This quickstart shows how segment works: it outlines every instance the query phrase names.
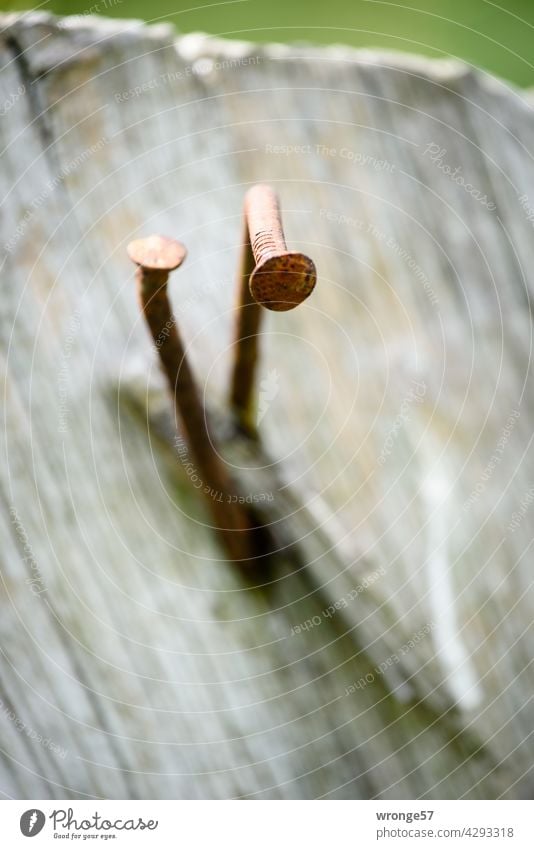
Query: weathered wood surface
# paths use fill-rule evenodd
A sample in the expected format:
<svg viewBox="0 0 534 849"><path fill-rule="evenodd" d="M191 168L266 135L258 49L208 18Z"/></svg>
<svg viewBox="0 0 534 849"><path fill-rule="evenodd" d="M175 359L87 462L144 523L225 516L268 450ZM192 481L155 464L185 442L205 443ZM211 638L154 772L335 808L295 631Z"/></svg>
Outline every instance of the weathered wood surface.
<svg viewBox="0 0 534 849"><path fill-rule="evenodd" d="M480 798L531 796L533 719L532 458L531 294L534 282L532 110L526 95L459 64L332 48L261 47L190 36L176 39L169 27L32 15L1 18L2 281L1 328L3 374L0 791L14 797ZM208 514L164 434L168 413L149 339L140 319L125 245L137 235L161 230L186 242L190 257L172 284L179 321L208 400L222 405L227 384L242 197L247 186L260 180L279 187L290 246L313 255L320 276L315 295L301 309L266 319L261 378L276 369L276 392L260 425L264 439L291 487L274 493L273 516L288 517L306 562L297 570L283 553L259 587L227 563L207 526Z"/></svg>

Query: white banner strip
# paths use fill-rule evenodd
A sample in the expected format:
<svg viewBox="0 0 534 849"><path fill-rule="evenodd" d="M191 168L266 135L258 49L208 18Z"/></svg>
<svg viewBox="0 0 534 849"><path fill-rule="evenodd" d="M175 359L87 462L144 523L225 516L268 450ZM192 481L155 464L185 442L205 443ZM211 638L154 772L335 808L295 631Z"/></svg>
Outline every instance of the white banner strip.
<svg viewBox="0 0 534 849"><path fill-rule="evenodd" d="M534 842L532 822L534 807L533 802L507 801L374 802L370 801L172 801L155 800L123 801L10 801L0 802L0 829L2 846L11 847L25 846L44 847L65 845L67 841L81 845L135 847L177 847L249 849L288 849L293 846L314 847L336 846L363 849L375 845L383 848L404 846L413 849L460 847L509 847L513 849L532 849Z"/></svg>

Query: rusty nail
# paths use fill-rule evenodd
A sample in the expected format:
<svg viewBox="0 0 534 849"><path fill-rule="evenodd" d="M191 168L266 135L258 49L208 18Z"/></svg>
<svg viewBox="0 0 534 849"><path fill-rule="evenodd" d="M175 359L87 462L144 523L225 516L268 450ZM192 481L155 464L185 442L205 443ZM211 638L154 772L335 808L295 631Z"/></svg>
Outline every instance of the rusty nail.
<svg viewBox="0 0 534 849"><path fill-rule="evenodd" d="M128 256L137 266L136 276L142 311L152 335L175 402L176 407L203 484L216 526L232 559L243 560L252 556L251 525L248 516L241 506L233 500L234 492L229 476L214 446L208 431L205 414L193 375L187 359L171 308L167 293L167 283L169 272L179 267L185 258L187 250L179 241L160 236L152 236L129 243L127 248Z"/></svg>
<svg viewBox="0 0 534 849"><path fill-rule="evenodd" d="M263 309L254 299L250 291L249 280L254 269L255 263L250 242L247 222L245 217L242 252L238 274L234 356L230 395L230 404L242 429L251 435L257 434L254 416L253 392L258 359L258 343Z"/></svg>
<svg viewBox="0 0 534 849"><path fill-rule="evenodd" d="M278 197L272 188L266 185L255 185L247 192L245 200L245 212L252 250L256 264L250 278L250 291L255 301L268 309L279 311L284 311L292 309L304 301L313 291L316 281L316 270L313 261L302 253L288 251L283 232Z"/></svg>
<svg viewBox="0 0 534 849"><path fill-rule="evenodd" d="M288 251L283 232L277 195L272 188L266 185L255 185L246 193L244 208L245 225L241 263L238 284L238 304L235 337L236 344L231 385L230 402L242 427L253 435L256 429L253 419L253 391L258 358L258 341L262 315L262 307L276 311L288 311L303 302L312 292L316 282L316 270L313 261L302 253Z"/></svg>

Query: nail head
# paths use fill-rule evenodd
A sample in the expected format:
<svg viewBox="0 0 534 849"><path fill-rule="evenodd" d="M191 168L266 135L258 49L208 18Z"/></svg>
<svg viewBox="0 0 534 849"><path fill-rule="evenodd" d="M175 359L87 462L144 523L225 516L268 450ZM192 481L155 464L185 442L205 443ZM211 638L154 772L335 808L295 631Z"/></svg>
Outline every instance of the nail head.
<svg viewBox="0 0 534 849"><path fill-rule="evenodd" d="M185 259L187 251L184 245L178 241L164 236L154 235L136 240L129 243L127 250L129 258L138 265L150 270L171 271L179 267Z"/></svg>
<svg viewBox="0 0 534 849"><path fill-rule="evenodd" d="M312 292L316 283L316 269L312 260L303 254L296 252L288 252L269 257L257 266L251 275L249 283L251 293L255 301L267 309L278 311L285 311L293 309L305 300Z"/></svg>

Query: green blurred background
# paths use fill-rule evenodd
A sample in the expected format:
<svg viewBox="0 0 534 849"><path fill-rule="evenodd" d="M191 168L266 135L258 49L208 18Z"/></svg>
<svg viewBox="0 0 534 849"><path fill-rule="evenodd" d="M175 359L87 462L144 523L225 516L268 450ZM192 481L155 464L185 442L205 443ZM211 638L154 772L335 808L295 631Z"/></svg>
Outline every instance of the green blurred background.
<svg viewBox="0 0 534 849"><path fill-rule="evenodd" d="M502 0L503 5L485 0L402 0L398 3L379 0L269 0L230 0L226 2L204 2L200 0L150 0L49 0L41 4L27 0L0 0L1 10L20 10L32 7L49 10L59 14L86 14L88 10L115 17L138 18L154 21L171 21L180 32L203 31L227 37L263 41L305 41L319 44L340 43L368 47L379 47L427 54L434 57L455 56L524 86L534 85L534 0Z"/></svg>

